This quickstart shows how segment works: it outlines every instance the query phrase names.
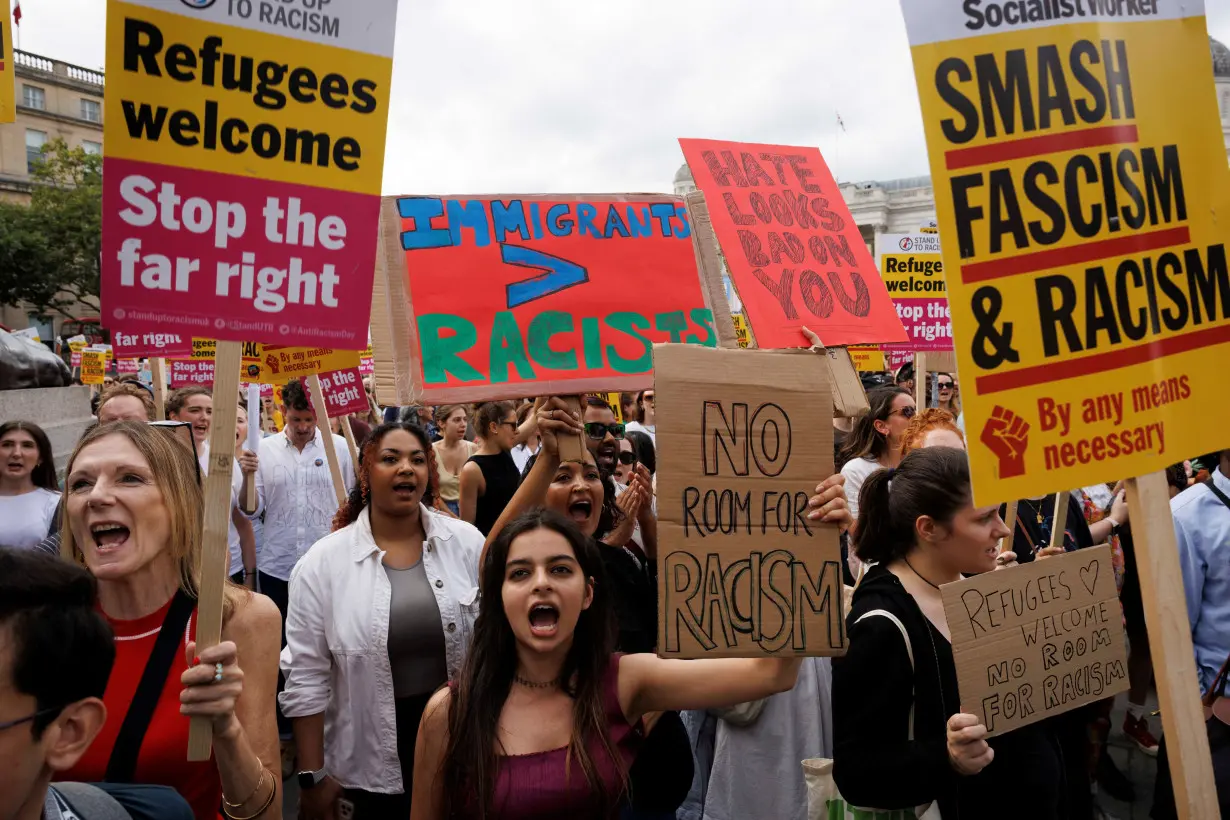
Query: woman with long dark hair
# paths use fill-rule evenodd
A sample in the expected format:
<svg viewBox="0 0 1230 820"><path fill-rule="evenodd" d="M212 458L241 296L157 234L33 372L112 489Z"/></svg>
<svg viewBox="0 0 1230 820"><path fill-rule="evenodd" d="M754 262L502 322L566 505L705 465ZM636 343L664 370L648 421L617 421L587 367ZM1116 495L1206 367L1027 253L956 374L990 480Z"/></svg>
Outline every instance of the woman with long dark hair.
<svg viewBox="0 0 1230 820"><path fill-rule="evenodd" d="M478 561L484 539L473 526L432 509L438 479L434 453L428 434L414 423L394 422L378 426L365 441L360 454L357 484L334 518L334 532L315 544L292 572L282 667L287 681L279 702L292 723L298 747L302 807L308 818L333 818L332 807L343 794L355 806L355 819L407 816L411 807L413 746L423 708L434 691L457 674L467 650L477 609Z"/></svg>
<svg viewBox="0 0 1230 820"><path fill-rule="evenodd" d="M896 467L900 460L900 439L916 412L914 399L907 390L900 387L882 387L867 392L869 411L857 420L835 462L846 479L845 489L851 513L857 525L860 511L858 501L863 483L869 475L879 469Z"/></svg>
<svg viewBox="0 0 1230 820"><path fill-rule="evenodd" d="M462 519L475 525L483 535L487 535L516 491L521 479L510 450L518 443L519 433L515 408L512 402L501 401L484 403L476 413L475 427L481 440L481 446L462 467L460 477L459 514Z"/></svg>
<svg viewBox="0 0 1230 820"><path fill-rule="evenodd" d="M412 820L441 820L445 818L612 818L625 798L629 768L641 742L641 718L650 711L714 707L760 698L793 686L800 659L666 660L651 654L615 655L609 596L598 546L570 521L551 511L534 511L508 522L491 545L482 569L482 608L469 655L456 685L440 691L429 704L419 731Z"/></svg>
<svg viewBox="0 0 1230 820"><path fill-rule="evenodd" d="M44 431L35 423L20 421L10 421L0 424L0 520L5 522L0 538L0 546L19 548L34 548L48 536L60 500L52 447Z"/></svg>
<svg viewBox="0 0 1230 820"><path fill-rule="evenodd" d="M966 452L954 448L932 447L914 450L894 469L875 471L862 486L860 523L853 540L859 560L875 563L855 591L848 619L849 645L846 656L833 662L834 777L843 797L852 804L884 810L919 809L937 801L942 817L1066 818L1063 772L1053 733L1038 723L986 742L987 730L974 715L961 713L954 657L940 587L968 575L996 570L999 540L1009 533L995 506L973 506Z"/></svg>

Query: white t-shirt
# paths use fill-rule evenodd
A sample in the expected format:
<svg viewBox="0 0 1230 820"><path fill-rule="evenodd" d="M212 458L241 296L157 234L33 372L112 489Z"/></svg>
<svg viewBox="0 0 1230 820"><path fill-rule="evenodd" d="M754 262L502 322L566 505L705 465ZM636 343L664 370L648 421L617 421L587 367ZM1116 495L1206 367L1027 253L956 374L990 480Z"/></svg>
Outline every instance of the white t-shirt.
<svg viewBox="0 0 1230 820"><path fill-rule="evenodd" d="M853 519L856 523L859 515L859 496L865 480L873 473L882 468L876 460L859 457L848 462L841 468L841 474L846 478L844 488L847 499L847 504Z"/></svg>
<svg viewBox="0 0 1230 820"><path fill-rule="evenodd" d="M19 548L34 548L46 538L61 494L36 487L33 491L15 496L0 496L0 546Z"/></svg>

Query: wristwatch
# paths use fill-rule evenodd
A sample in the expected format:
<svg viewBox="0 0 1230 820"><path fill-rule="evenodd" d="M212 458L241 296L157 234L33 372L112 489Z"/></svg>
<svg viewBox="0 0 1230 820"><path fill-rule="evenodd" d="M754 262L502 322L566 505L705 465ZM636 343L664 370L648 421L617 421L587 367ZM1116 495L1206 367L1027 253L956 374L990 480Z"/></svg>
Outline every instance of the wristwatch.
<svg viewBox="0 0 1230 820"><path fill-rule="evenodd" d="M328 775L326 770L323 768L315 771L304 771L297 773L298 785L302 791L308 791L319 785Z"/></svg>

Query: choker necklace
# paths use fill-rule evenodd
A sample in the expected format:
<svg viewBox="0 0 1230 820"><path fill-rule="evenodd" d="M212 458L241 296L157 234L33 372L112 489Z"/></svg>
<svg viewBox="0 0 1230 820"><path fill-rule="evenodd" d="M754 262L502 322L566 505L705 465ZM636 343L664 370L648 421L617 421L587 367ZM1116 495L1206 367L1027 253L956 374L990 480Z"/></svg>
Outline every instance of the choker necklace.
<svg viewBox="0 0 1230 820"><path fill-rule="evenodd" d="M545 682L540 682L532 681L515 674L514 681L522 686L533 689L547 689L557 687L559 680L557 679Z"/></svg>
<svg viewBox="0 0 1230 820"><path fill-rule="evenodd" d="M907 559L903 557L903 560L915 575L935 589L939 592L940 587L916 571Z"/></svg>

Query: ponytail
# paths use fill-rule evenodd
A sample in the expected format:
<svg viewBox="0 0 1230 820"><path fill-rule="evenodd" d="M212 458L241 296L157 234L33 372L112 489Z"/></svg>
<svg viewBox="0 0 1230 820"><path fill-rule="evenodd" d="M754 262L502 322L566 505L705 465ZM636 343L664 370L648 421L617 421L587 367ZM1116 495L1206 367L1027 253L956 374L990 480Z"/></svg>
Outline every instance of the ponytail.
<svg viewBox="0 0 1230 820"><path fill-rule="evenodd" d="M854 547L858 558L865 562L889 563L908 554L915 546L915 525L919 517L928 516L941 524L948 524L958 512L970 503L970 480L967 454L957 448L933 447L916 450L908 454L896 469L876 471L864 481L859 497L859 517L854 537Z"/></svg>

